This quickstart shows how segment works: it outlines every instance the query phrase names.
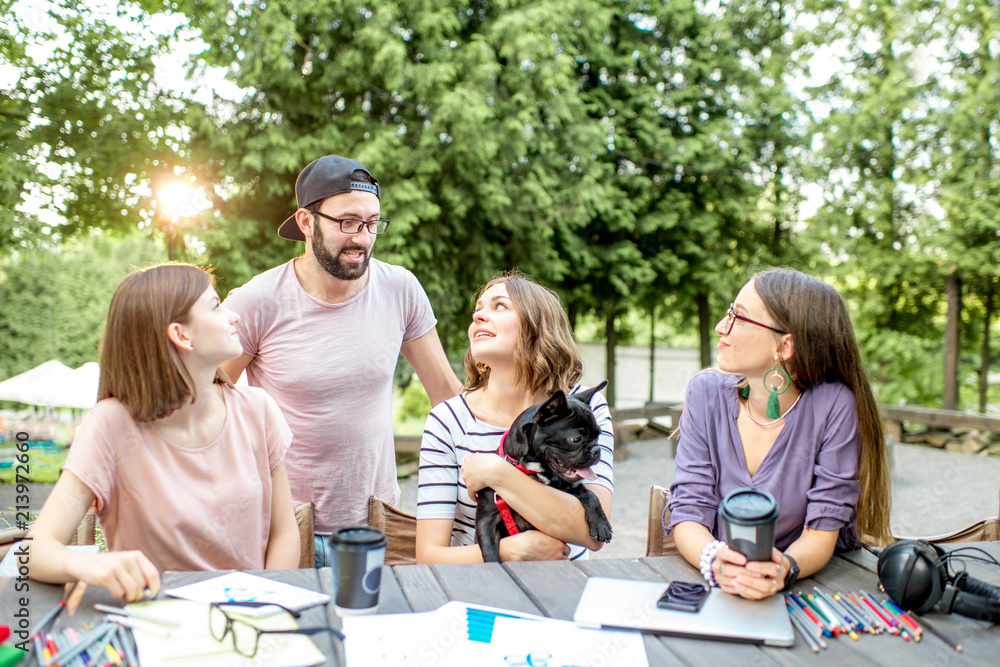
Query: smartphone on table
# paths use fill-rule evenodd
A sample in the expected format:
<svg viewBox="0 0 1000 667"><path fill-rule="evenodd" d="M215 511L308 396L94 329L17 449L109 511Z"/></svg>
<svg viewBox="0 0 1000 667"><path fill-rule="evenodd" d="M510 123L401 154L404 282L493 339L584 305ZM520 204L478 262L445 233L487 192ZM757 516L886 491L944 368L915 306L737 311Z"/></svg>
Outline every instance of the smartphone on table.
<svg viewBox="0 0 1000 667"><path fill-rule="evenodd" d="M675 581L670 583L667 589L659 599L656 605L660 608L691 612L697 612L703 605L709 594L709 588L705 584Z"/></svg>

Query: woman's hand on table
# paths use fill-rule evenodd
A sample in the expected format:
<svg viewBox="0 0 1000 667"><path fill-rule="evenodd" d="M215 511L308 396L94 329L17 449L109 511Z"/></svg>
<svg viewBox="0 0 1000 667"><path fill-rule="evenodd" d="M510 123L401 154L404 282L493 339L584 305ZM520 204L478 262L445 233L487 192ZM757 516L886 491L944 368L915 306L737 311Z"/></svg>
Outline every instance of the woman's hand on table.
<svg viewBox="0 0 1000 667"><path fill-rule="evenodd" d="M781 551L773 548L771 561L748 561L743 554L726 547L719 551L713 564L713 571L717 581L724 592L755 600L763 599L782 592L787 571Z"/></svg>
<svg viewBox="0 0 1000 667"><path fill-rule="evenodd" d="M148 595L157 595L160 585L160 578L158 570L146 556L139 551L125 551L96 554L78 554L73 560L73 568L75 572L75 578L88 584L106 588L114 598L129 602L135 602L143 599Z"/></svg>

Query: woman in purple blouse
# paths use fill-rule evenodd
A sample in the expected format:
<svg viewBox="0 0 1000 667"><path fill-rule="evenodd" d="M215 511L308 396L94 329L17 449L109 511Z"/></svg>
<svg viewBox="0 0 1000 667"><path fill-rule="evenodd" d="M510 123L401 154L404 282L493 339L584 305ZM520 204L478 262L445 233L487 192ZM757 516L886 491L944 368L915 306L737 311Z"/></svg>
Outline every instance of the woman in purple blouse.
<svg viewBox="0 0 1000 667"><path fill-rule="evenodd" d="M864 369L845 303L833 288L813 277L787 269L768 269L756 275L743 287L716 329L719 334L717 369L702 371L688 384L676 458L677 470L671 489L669 525L679 550L715 586L750 599L763 599L790 587L798 577L812 575L827 563L836 549L858 546L861 535L882 543L889 539L889 464L879 408ZM748 562L742 554L726 547L717 508L730 491L742 487L755 487L772 493L780 507L771 562Z"/></svg>

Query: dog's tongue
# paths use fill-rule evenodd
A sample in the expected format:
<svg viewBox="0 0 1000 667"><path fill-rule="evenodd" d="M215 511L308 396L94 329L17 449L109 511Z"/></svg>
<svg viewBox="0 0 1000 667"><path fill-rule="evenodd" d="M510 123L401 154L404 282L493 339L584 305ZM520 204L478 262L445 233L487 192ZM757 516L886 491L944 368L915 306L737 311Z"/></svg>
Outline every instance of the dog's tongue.
<svg viewBox="0 0 1000 667"><path fill-rule="evenodd" d="M590 481L596 480L596 476L594 472L589 468L580 469L570 470L569 472L583 479Z"/></svg>

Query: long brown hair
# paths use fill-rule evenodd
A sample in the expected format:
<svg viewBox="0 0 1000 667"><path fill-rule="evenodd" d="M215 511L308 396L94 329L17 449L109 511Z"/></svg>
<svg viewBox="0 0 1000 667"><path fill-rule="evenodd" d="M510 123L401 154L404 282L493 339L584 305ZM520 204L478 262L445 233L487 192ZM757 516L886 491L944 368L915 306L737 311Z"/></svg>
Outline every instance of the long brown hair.
<svg viewBox="0 0 1000 667"><path fill-rule="evenodd" d="M826 382L841 382L854 392L860 437L858 476L860 487L856 527L859 536L883 544L891 541L889 522L891 502L889 454L884 432L881 411L862 360L846 305L838 292L822 280L791 269L774 268L762 271L753 277L754 287L777 327L791 333L795 352L786 363L787 371L801 390Z"/></svg>
<svg viewBox="0 0 1000 667"><path fill-rule="evenodd" d="M529 392L550 394L559 389L568 393L582 376L583 364L560 299L554 292L516 270L500 274L488 282L476 295L477 301L491 286L503 283L520 320L520 332L514 355L515 369L515 381ZM464 363L467 377L466 388L472 390L486 387L489 379L489 369L476 363L470 349L465 356Z"/></svg>
<svg viewBox="0 0 1000 667"><path fill-rule="evenodd" d="M165 417L185 403L198 397L196 387L176 348L167 335L168 326L175 322L184 324L188 321L191 307L214 281L212 275L204 269L189 264L169 263L140 269L128 275L119 285L112 296L100 354L100 376L97 399L116 398L124 404L137 422L151 421ZM221 370L217 370L215 382L231 384L229 380Z"/></svg>

